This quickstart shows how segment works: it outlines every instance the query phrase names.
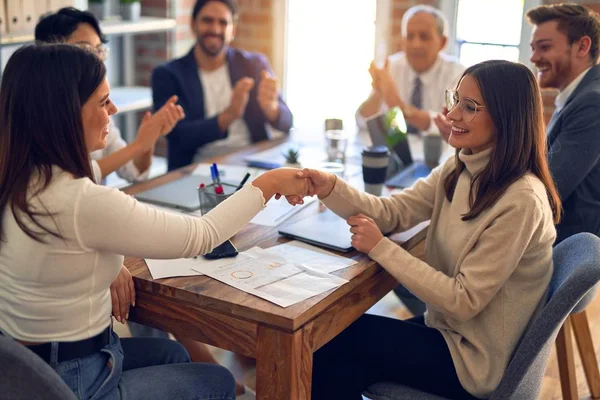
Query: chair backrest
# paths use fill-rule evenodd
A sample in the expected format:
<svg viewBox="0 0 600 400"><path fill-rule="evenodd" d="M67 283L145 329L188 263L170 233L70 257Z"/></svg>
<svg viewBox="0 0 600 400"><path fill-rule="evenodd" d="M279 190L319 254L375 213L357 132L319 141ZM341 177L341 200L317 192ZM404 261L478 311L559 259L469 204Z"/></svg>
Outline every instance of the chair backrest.
<svg viewBox="0 0 600 400"><path fill-rule="evenodd" d="M0 397L6 396L14 400L76 400L75 395L52 368L37 355L18 342L0 334Z"/></svg>
<svg viewBox="0 0 600 400"><path fill-rule="evenodd" d="M489 400L516 400L537 399L549 356L559 330L566 319L574 308L600 280L600 238L588 233L579 233L567 239L555 247L553 256L554 264L554 271L550 284L547 304L543 308L538 316L530 325L523 336L517 348L501 382Z"/></svg>

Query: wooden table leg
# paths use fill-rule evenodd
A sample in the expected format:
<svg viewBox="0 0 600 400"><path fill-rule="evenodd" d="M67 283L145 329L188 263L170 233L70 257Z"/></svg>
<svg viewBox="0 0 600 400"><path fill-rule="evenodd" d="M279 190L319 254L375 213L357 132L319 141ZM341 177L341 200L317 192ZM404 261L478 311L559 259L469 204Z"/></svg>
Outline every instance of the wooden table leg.
<svg viewBox="0 0 600 400"><path fill-rule="evenodd" d="M258 331L256 360L257 364L256 392L258 400L311 400L311 387L313 354L310 342L310 325L293 333L285 332L268 326L259 326Z"/></svg>

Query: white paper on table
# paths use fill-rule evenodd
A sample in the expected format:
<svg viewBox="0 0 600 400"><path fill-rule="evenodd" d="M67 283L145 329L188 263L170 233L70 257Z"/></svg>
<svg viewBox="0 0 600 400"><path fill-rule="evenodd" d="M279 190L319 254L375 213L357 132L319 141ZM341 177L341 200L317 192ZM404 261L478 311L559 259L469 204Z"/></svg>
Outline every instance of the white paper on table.
<svg viewBox="0 0 600 400"><path fill-rule="evenodd" d="M230 264L236 261L236 258L226 258L215 260L208 260L201 256L193 258L169 259L145 259L153 279L159 279L172 277L191 276L205 275L201 271L206 268L213 269L222 266Z"/></svg>
<svg viewBox="0 0 600 400"><path fill-rule="evenodd" d="M232 264L216 266L207 266L201 270L208 276L246 292L268 300L283 307L288 306L344 284L347 280L311 269L299 264L286 263L281 257L267 253L259 248L254 248L249 251L240 254ZM247 257L241 260L241 254ZM255 257L260 254L260 258Z"/></svg>
<svg viewBox="0 0 600 400"><path fill-rule="evenodd" d="M305 197L303 205L292 206L283 199L278 200L272 199L267 203L265 208L260 211L250 222L256 224L264 226L274 227L279 225L309 205L316 201L317 197Z"/></svg>
<svg viewBox="0 0 600 400"><path fill-rule="evenodd" d="M246 253L259 259L264 252L278 257L288 262L299 264L316 271L323 273L330 273L356 264L357 262L351 259L334 254L330 252L308 244L298 241L293 241L279 245L267 249L253 248Z"/></svg>
<svg viewBox="0 0 600 400"><path fill-rule="evenodd" d="M194 259L181 259L169 260L145 259L146 263L154 280L172 277L189 276L202 275L202 274L192 269L196 265Z"/></svg>
<svg viewBox="0 0 600 400"><path fill-rule="evenodd" d="M260 288L261 295L259 296L283 307L288 306L338 287L349 281L334 275L324 274L318 274L313 271L307 271L303 273L281 280Z"/></svg>

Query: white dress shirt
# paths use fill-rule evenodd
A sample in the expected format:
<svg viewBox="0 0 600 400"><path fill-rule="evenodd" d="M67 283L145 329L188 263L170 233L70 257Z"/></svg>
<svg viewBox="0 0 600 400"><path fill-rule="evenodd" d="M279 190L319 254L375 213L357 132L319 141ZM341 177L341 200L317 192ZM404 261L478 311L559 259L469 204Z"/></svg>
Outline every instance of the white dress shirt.
<svg viewBox="0 0 600 400"><path fill-rule="evenodd" d="M127 142L123 140L119 129L111 118L108 126L109 132L107 136L107 144L105 148L95 151L90 154L92 161L92 173L93 171L95 181L99 183L102 181L102 175L100 167L97 162L97 160L104 158L115 152L119 151L127 146ZM119 177L132 183L142 181L148 178L150 168L148 168L143 172L139 172L132 159L116 171Z"/></svg>
<svg viewBox="0 0 600 400"><path fill-rule="evenodd" d="M564 90L559 93L555 99L555 108L556 106L555 112L559 112L563 108L566 103L568 99L578 86L583 79L587 73L591 68L590 66L580 74L570 83L567 86Z"/></svg>
<svg viewBox="0 0 600 400"><path fill-rule="evenodd" d="M232 86L227 63L213 71L207 71L198 69L199 76L203 91L205 118L213 118L225 110L230 104L232 96ZM212 157L228 153L237 149L242 148L250 144L250 134L246 123L243 118L238 118L229 125L227 138L206 144L199 149L196 156L196 160L202 157Z"/></svg>
<svg viewBox="0 0 600 400"><path fill-rule="evenodd" d="M29 203L35 210L53 213L53 217L38 217L40 222L51 229L60 232L63 238L45 236L46 243L37 242L25 234L18 225L9 206L0 211L3 219L3 241L0 247L0 330L19 340L32 342L75 341L92 337L107 328L110 323L112 306L109 287L120 271L125 255L147 258L168 259L184 258L205 254L243 228L264 206L262 191L252 185L247 185L206 215L200 218L161 211L139 202L132 197L116 189L96 184L86 178L78 179L54 166L52 179L48 187L35 197L29 197ZM31 194L38 186L37 179L32 179ZM31 222L25 218L26 223L31 226Z"/></svg>
<svg viewBox="0 0 600 400"><path fill-rule="evenodd" d="M456 59L443 53L439 53L436 61L430 69L423 73L419 74L409 65L404 52L400 52L389 56L389 66L391 75L396 84L399 96L406 102L410 102L414 86L415 78L419 77L422 82L422 110L428 110L432 119L443 110L445 103L444 95L446 89L454 89L460 77L465 69ZM356 116L358 126L362 129L366 127L364 119L357 111ZM439 133L437 126L431 121L430 126L426 133ZM381 112L387 110L387 105L383 104Z"/></svg>

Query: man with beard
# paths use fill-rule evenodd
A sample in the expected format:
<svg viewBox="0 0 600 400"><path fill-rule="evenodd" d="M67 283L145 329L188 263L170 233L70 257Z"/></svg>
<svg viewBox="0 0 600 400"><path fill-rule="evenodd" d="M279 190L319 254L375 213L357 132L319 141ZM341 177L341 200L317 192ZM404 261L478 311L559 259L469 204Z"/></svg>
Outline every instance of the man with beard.
<svg viewBox="0 0 600 400"><path fill-rule="evenodd" d="M404 51L391 55L382 67L373 62L369 69L372 79L372 91L370 96L360 107L357 113L357 122L359 126L364 127L364 120L388 108L398 106L403 112L409 126L409 132L414 133L421 131L439 133L434 119L444 108L444 93L446 89L454 88L464 69L456 60L441 52L447 43L447 20L439 10L430 6L420 5L407 9L402 20L402 36L404 44Z"/></svg>
<svg viewBox="0 0 600 400"><path fill-rule="evenodd" d="M153 100L156 109L176 94L186 114L185 119L178 124L168 138L168 166L170 170L192 163L196 157L209 157L225 153L271 137L271 127L288 134L292 124L292 114L279 95L276 80L265 56L229 47L236 33L237 6L234 0L198 0L193 8L191 28L198 41L187 55L156 68L152 75Z"/></svg>
<svg viewBox="0 0 600 400"><path fill-rule="evenodd" d="M556 108L547 127L548 155L552 174L556 182L564 210L564 216L557 228L557 243L579 232L589 232L600 236L600 67L598 63L600 36L600 15L582 6L573 4L557 4L537 7L526 12L528 19L534 26L531 43L532 53L530 60L538 69L538 80L541 87L558 89L559 93L555 101Z"/></svg>

